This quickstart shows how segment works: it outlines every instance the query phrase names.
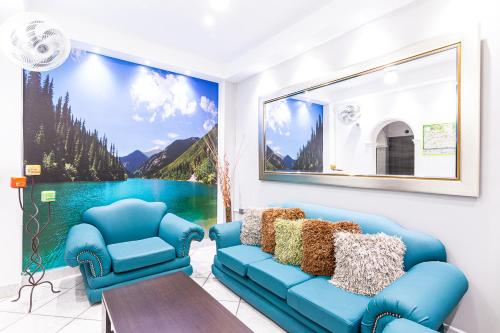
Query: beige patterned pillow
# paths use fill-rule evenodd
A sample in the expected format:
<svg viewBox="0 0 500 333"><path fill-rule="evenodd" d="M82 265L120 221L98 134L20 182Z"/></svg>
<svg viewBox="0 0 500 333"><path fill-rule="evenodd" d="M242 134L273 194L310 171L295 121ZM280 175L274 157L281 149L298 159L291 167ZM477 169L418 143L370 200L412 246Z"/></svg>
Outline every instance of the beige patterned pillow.
<svg viewBox="0 0 500 333"><path fill-rule="evenodd" d="M274 257L276 261L285 264L300 266L303 258L302 235L302 231L303 219L295 220L290 220L278 218L274 221L275 227L275 246Z"/></svg>
<svg viewBox="0 0 500 333"><path fill-rule="evenodd" d="M242 224L240 236L241 243L247 245L254 245L261 246L261 227L262 213L264 209L248 209L244 214Z"/></svg>
<svg viewBox="0 0 500 333"><path fill-rule="evenodd" d="M334 235L335 257L336 265L334 274L330 283L351 292L364 295L373 296L392 283L404 274L404 256L406 252L406 246L399 237L389 236L383 233L373 234L358 234L339 232Z"/></svg>

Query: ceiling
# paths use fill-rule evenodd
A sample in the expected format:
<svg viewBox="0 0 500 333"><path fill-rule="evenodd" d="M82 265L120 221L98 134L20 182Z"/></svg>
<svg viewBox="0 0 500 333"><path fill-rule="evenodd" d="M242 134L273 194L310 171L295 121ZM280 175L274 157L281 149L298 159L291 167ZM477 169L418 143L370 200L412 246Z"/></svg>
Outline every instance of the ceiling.
<svg viewBox="0 0 500 333"><path fill-rule="evenodd" d="M191 69L198 73L222 79L238 81L290 58L409 3L414 0L251 0L106 0L24 0L25 10L42 12L56 20L71 32L70 37L80 40L78 30L93 29L97 27L104 34L125 37L131 42L138 41L152 45L168 54L168 59L159 59L164 67ZM89 37L84 42L93 44ZM109 45L98 45L105 48ZM227 8L221 8L225 3Z"/></svg>

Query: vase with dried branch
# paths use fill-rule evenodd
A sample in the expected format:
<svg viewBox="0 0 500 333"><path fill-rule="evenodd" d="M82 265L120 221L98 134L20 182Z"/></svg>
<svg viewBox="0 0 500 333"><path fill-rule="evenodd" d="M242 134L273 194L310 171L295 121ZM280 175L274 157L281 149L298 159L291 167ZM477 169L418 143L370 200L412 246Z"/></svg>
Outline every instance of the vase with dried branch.
<svg viewBox="0 0 500 333"><path fill-rule="evenodd" d="M221 161L218 155L217 144L214 138L209 136L205 136L205 143L207 148L207 152L209 155L216 168L217 174L217 181L223 201L225 216L225 222L232 222L232 202L231 198L232 182L232 177L234 174L236 166L236 161L232 169L229 160L225 153Z"/></svg>

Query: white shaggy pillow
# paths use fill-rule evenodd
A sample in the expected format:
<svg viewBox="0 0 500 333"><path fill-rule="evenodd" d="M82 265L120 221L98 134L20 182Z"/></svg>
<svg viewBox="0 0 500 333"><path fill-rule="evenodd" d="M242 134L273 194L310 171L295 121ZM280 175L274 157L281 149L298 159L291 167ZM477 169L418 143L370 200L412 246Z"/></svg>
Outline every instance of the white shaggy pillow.
<svg viewBox="0 0 500 333"><path fill-rule="evenodd" d="M383 233L373 234L358 234L339 232L334 235L335 255L336 266L333 277L330 283L351 292L364 295L373 296L392 283L404 274L404 256L406 252L406 246L400 238L393 236L389 236Z"/></svg>
<svg viewBox="0 0 500 333"><path fill-rule="evenodd" d="M247 245L254 245L261 246L261 226L262 214L264 209L248 209L244 214L242 224L240 236L241 243Z"/></svg>

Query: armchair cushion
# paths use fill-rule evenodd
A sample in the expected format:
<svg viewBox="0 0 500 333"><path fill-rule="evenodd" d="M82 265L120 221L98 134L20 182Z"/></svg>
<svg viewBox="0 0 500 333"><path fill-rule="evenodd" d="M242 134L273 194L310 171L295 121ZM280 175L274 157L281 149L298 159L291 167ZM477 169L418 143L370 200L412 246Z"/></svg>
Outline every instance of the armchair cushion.
<svg viewBox="0 0 500 333"><path fill-rule="evenodd" d="M327 277L317 277L292 287L287 294L287 303L298 312L324 327L330 331L337 333L359 333L359 326L367 305L370 300L368 296L354 294L339 288L330 284Z"/></svg>
<svg viewBox="0 0 500 333"><path fill-rule="evenodd" d="M153 237L140 240L124 242L108 245L108 251L112 260L112 265L114 273L120 273L161 263L175 259L176 256L174 247L164 241L158 237Z"/></svg>
<svg viewBox="0 0 500 333"><path fill-rule="evenodd" d="M165 215L161 221L159 229L159 237L173 246L175 249L177 257L181 258L189 255L189 251L191 242L193 240L201 241L204 237L204 231L202 227L181 218L173 214L170 213Z"/></svg>
<svg viewBox="0 0 500 333"><path fill-rule="evenodd" d="M465 293L468 288L468 283L463 273L452 265L444 262L424 262L415 266L392 284L384 289L371 300L363 317L362 324L362 333L381 332L388 323L396 318L405 318L432 329L437 330Z"/></svg>
<svg viewBox="0 0 500 333"><path fill-rule="evenodd" d="M97 277L103 276L109 273L111 269L111 258L108 252L106 245L102 236L98 229L92 225L84 223L73 226L70 230L67 237L65 253L65 260L68 265L72 267L75 267L81 264L88 265L92 276Z"/></svg>
<svg viewBox="0 0 500 333"><path fill-rule="evenodd" d="M82 218L84 222L93 225L98 228L101 233L106 244L111 244L153 237L158 235L158 228L161 220L166 213L167 209L166 205L162 202L148 202L138 199L124 199L105 206L93 207L84 212Z"/></svg>

